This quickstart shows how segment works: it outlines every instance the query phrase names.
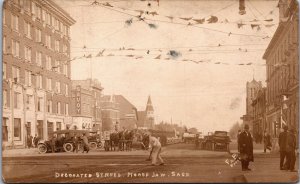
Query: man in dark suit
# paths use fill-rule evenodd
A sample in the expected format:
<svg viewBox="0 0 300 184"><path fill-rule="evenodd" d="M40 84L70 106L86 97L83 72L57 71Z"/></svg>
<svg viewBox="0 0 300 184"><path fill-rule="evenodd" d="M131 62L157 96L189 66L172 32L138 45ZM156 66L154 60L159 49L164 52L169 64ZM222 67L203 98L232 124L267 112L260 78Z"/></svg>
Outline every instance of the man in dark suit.
<svg viewBox="0 0 300 184"><path fill-rule="evenodd" d="M239 144L239 149L241 160L242 167L242 171L249 171L252 170L248 168L249 164L250 161L254 162L253 151L253 142L251 134L249 131L249 125L247 124L245 124L244 129L244 131L240 133L238 144Z"/></svg>
<svg viewBox="0 0 300 184"><path fill-rule="evenodd" d="M295 169L296 154L295 153L297 144L296 141L296 137L294 128L291 128L287 134L287 143L286 147L287 155L287 170L291 171L292 172L298 172Z"/></svg>
<svg viewBox="0 0 300 184"><path fill-rule="evenodd" d="M287 149L286 151L287 143L287 137L288 131L287 133L288 127L286 125L283 127L284 131L279 134L279 139L278 143L280 148L280 170L284 170L285 169L283 164L285 159L287 158Z"/></svg>

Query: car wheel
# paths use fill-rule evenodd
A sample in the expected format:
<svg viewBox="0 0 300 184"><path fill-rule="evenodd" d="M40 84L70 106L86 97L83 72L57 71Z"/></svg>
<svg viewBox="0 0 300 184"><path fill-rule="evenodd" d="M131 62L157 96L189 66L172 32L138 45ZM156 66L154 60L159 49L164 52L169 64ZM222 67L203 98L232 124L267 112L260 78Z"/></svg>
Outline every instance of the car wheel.
<svg viewBox="0 0 300 184"><path fill-rule="evenodd" d="M97 143L95 142L91 142L90 141L89 146L91 150L95 150L97 147Z"/></svg>
<svg viewBox="0 0 300 184"><path fill-rule="evenodd" d="M72 144L70 143L65 143L63 146L65 152L73 152L73 148L74 148Z"/></svg>
<svg viewBox="0 0 300 184"><path fill-rule="evenodd" d="M39 144L38 147L38 152L41 154L43 154L47 152L47 146L43 144Z"/></svg>

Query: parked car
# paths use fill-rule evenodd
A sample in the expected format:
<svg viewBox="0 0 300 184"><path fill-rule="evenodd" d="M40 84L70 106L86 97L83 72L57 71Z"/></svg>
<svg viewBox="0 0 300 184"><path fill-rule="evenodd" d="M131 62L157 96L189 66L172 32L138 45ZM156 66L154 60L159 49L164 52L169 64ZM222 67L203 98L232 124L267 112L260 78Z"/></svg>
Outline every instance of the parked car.
<svg viewBox="0 0 300 184"><path fill-rule="evenodd" d="M55 146L55 152L71 152L74 150L73 137L78 135L79 139L79 145L83 145L80 143L82 142L81 138L84 132L88 137L89 142L91 150L92 149L97 148L99 144L97 141L97 137L95 133L96 132L91 132L87 130L57 130L59 131L54 131L47 140L40 140L38 143L38 149L39 153L43 154L44 153L50 152L52 151L51 146L51 140L54 135L56 135L57 141L56 139ZM82 149L82 146L79 146L80 149Z"/></svg>
<svg viewBox="0 0 300 184"><path fill-rule="evenodd" d="M229 151L229 145L231 141L228 135L228 132L224 131L215 131L214 133L208 132L210 133L206 136L204 136L204 140L202 146L203 148L207 150L220 151Z"/></svg>

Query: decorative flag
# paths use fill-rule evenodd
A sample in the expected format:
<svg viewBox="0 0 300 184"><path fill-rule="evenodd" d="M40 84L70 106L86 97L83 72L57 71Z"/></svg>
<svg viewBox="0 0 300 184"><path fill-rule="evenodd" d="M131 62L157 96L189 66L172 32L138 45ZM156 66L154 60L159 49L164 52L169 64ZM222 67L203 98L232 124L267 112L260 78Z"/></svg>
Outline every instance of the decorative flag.
<svg viewBox="0 0 300 184"><path fill-rule="evenodd" d="M155 16L153 15L157 15L159 14L155 11L153 12L149 12L150 15Z"/></svg>
<svg viewBox="0 0 300 184"><path fill-rule="evenodd" d="M104 6L113 7L112 5L107 2L104 4L103 3Z"/></svg>
<svg viewBox="0 0 300 184"><path fill-rule="evenodd" d="M100 5L100 3L96 0L90 5Z"/></svg>
<svg viewBox="0 0 300 184"><path fill-rule="evenodd" d="M220 64L220 62L216 62L215 64Z"/></svg>
<svg viewBox="0 0 300 184"><path fill-rule="evenodd" d="M269 22L274 20L272 19L267 19L263 21L268 21Z"/></svg>
<svg viewBox="0 0 300 184"><path fill-rule="evenodd" d="M161 55L158 55L158 56L153 59L160 59Z"/></svg>
<svg viewBox="0 0 300 184"><path fill-rule="evenodd" d="M201 19L191 19L194 21L198 23L199 24L203 24L205 22L205 18Z"/></svg>
<svg viewBox="0 0 300 184"><path fill-rule="evenodd" d="M174 17L170 16L165 16L168 18L172 21L173 21Z"/></svg>
<svg viewBox="0 0 300 184"><path fill-rule="evenodd" d="M251 27L252 29L259 26L259 24L251 24Z"/></svg>
<svg viewBox="0 0 300 184"><path fill-rule="evenodd" d="M126 57L134 57L134 55L126 55Z"/></svg>
<svg viewBox="0 0 300 184"><path fill-rule="evenodd" d="M92 58L92 54L88 54L90 55L86 56L86 58Z"/></svg>
<svg viewBox="0 0 300 184"><path fill-rule="evenodd" d="M142 59L143 57L144 56L139 56L134 59Z"/></svg>
<svg viewBox="0 0 300 184"><path fill-rule="evenodd" d="M109 56L114 56L114 54L108 54L110 55L106 55Z"/></svg>
<svg viewBox="0 0 300 184"><path fill-rule="evenodd" d="M212 16L207 20L209 24L210 23L214 23L218 22L218 18L216 16Z"/></svg>
<svg viewBox="0 0 300 184"><path fill-rule="evenodd" d="M188 21L192 19L192 17L191 17L187 18L179 18L186 21Z"/></svg>
<svg viewBox="0 0 300 184"><path fill-rule="evenodd" d="M275 25L273 24L268 24L270 25L265 25L265 27L271 27Z"/></svg>
<svg viewBox="0 0 300 184"><path fill-rule="evenodd" d="M96 56L97 57L103 56L103 54L105 50L104 48L103 50L99 52Z"/></svg>
<svg viewBox="0 0 300 184"><path fill-rule="evenodd" d="M246 24L240 23L239 23L237 24L238 28L240 28Z"/></svg>
<svg viewBox="0 0 300 184"><path fill-rule="evenodd" d="M149 23L148 26L153 29L156 29L157 27L157 25L155 24Z"/></svg>
<svg viewBox="0 0 300 184"><path fill-rule="evenodd" d="M247 65L252 65L251 61L250 63L245 64Z"/></svg>

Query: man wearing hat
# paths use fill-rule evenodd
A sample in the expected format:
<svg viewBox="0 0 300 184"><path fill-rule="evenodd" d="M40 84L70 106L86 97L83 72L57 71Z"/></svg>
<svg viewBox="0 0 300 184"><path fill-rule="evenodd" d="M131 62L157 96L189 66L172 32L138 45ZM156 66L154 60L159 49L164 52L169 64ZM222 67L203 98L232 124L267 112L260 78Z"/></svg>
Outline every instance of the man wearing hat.
<svg viewBox="0 0 300 184"><path fill-rule="evenodd" d="M294 128L290 128L290 129L287 134L287 143L286 147L287 155L287 167L286 169L293 172L295 171L294 169L296 158L295 149L296 151L296 137Z"/></svg>
<svg viewBox="0 0 300 184"><path fill-rule="evenodd" d="M241 157L242 171L249 171L252 170L248 168L249 164L250 161L254 162L253 151L253 142L251 134L249 130L249 125L247 124L245 124L244 129L244 131L240 133L239 139L238 141L240 156Z"/></svg>
<svg viewBox="0 0 300 184"><path fill-rule="evenodd" d="M283 127L283 129L284 131L279 134L279 138L278 142L280 149L280 170L284 170L285 169L283 164L285 159L287 158L287 149L286 151L287 143L287 139L288 131L287 133L288 128L285 124Z"/></svg>
<svg viewBox="0 0 300 184"><path fill-rule="evenodd" d="M151 152L150 155L151 155L151 159L152 163L151 165L156 165L157 159L161 162L160 163L159 165L164 165L164 162L162 158L161 157L161 144L158 138L155 137L150 134L149 137L149 144Z"/></svg>

